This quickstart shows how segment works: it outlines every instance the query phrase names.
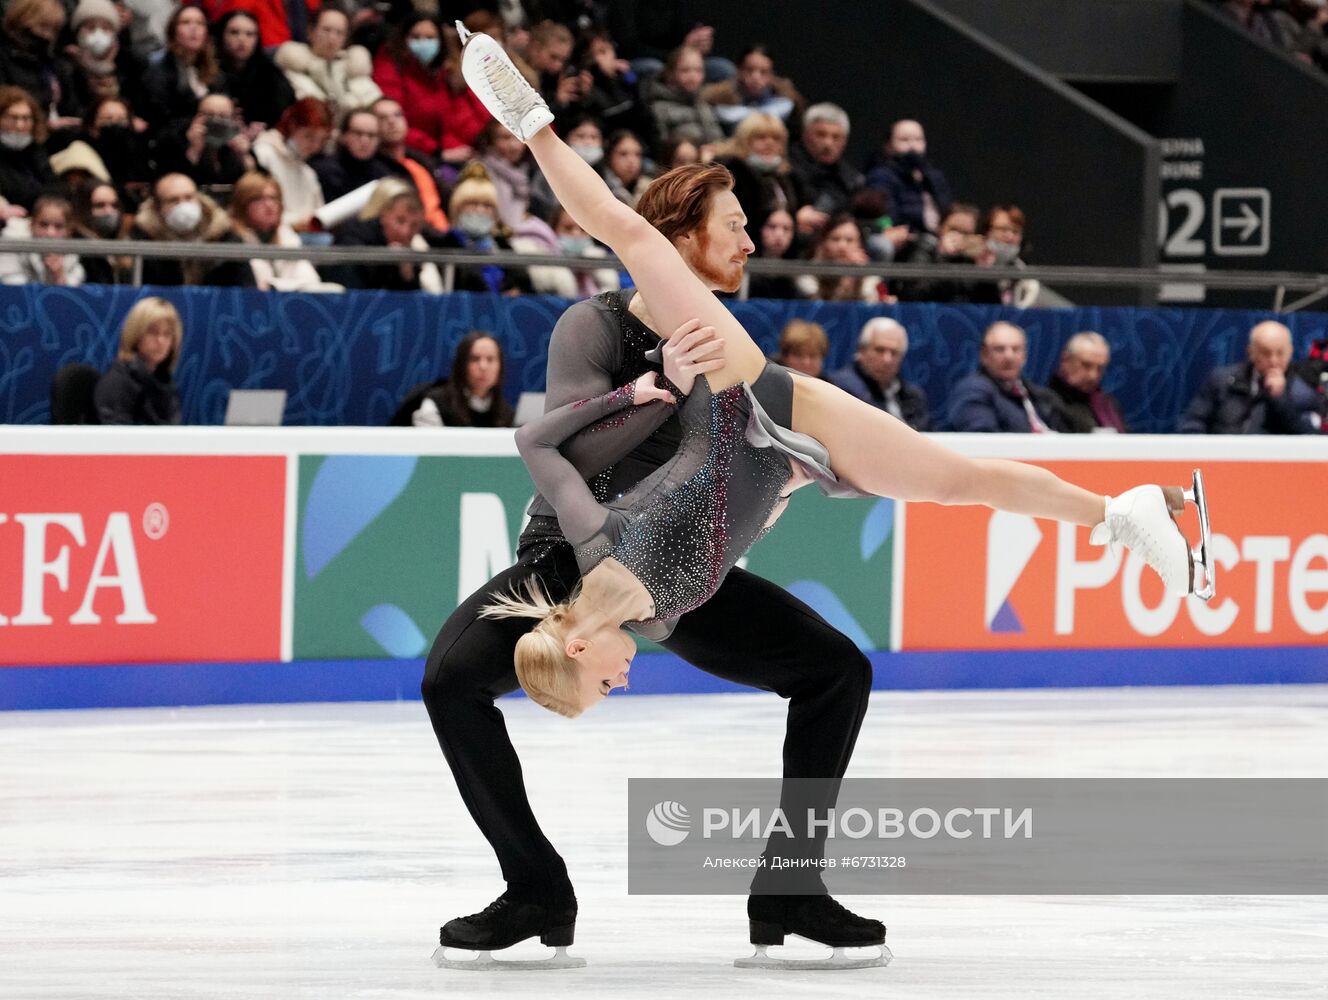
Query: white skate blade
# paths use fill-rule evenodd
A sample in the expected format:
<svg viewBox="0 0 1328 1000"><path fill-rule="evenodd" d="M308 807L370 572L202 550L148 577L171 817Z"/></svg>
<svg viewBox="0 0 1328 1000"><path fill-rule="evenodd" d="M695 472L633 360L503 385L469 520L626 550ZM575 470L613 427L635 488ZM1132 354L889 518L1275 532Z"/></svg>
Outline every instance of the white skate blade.
<svg viewBox="0 0 1328 1000"><path fill-rule="evenodd" d="M1212 560L1210 519L1203 478L1201 470L1195 469L1192 476L1192 489L1183 493L1184 500L1196 506L1200 528L1200 545L1190 551L1195 568L1202 571L1203 582L1201 587L1196 579L1193 593L1205 602L1211 600L1216 594L1215 571Z"/></svg>
<svg viewBox="0 0 1328 1000"><path fill-rule="evenodd" d="M436 967L469 971L502 972L531 971L584 968L587 964L585 958L567 955L567 946L556 947L552 956L541 959L496 959L491 951L468 952L464 950L441 945L433 952L432 959ZM448 958L447 951L463 954L472 954L472 958Z"/></svg>
<svg viewBox="0 0 1328 1000"><path fill-rule="evenodd" d="M735 959L734 966L739 968L763 969L789 971L810 971L843 970L885 967L893 957L889 948L882 944L851 948L833 947L831 957L816 959L803 959L768 955L768 945L756 945L752 957ZM875 949L875 954L861 954L867 949ZM845 954L851 950L853 954Z"/></svg>

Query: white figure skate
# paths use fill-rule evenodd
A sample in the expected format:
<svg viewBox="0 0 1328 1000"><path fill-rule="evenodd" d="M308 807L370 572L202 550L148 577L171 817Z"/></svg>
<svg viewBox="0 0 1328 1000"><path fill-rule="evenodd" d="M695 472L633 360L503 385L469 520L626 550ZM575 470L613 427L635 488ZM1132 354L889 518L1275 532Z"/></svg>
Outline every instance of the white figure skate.
<svg viewBox="0 0 1328 1000"><path fill-rule="evenodd" d="M554 121L554 117L544 100L512 63L500 44L488 34L468 32L458 20L456 24L463 46L462 73L466 82L488 111L522 141L527 143L536 132Z"/></svg>
<svg viewBox="0 0 1328 1000"><path fill-rule="evenodd" d="M1105 520L1093 529L1089 540L1094 544L1120 544L1141 556L1159 575L1170 593L1183 596L1192 593L1206 601L1215 596L1215 578L1211 553L1211 529L1202 472L1195 469L1190 491L1179 487L1139 486L1107 501ZM1201 536L1198 548L1192 548L1174 520L1182 512L1187 501L1197 507Z"/></svg>

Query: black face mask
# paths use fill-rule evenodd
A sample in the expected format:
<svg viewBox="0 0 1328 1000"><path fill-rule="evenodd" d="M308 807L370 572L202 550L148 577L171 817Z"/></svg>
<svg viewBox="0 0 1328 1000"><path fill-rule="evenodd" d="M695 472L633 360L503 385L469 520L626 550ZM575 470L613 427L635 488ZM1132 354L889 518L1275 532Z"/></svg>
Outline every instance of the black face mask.
<svg viewBox="0 0 1328 1000"><path fill-rule="evenodd" d="M911 150L894 156L895 161L908 170L919 170L925 168L927 161L924 155L914 150Z"/></svg>
<svg viewBox="0 0 1328 1000"><path fill-rule="evenodd" d="M261 242L265 244L272 243L277 229L275 228L254 228L254 232Z"/></svg>

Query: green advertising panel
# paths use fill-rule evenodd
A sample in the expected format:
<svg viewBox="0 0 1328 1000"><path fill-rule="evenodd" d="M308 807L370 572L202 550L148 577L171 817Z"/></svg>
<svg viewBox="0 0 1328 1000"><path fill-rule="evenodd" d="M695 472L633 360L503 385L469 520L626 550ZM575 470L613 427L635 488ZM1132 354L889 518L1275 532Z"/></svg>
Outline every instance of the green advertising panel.
<svg viewBox="0 0 1328 1000"><path fill-rule="evenodd" d="M407 658L423 656L442 622L458 602L511 562L533 486L517 457L389 456L304 456L300 457L295 569L293 656L297 659L346 658ZM778 525L747 556L747 568L789 589L866 650L890 648L894 504L887 500L828 500L809 488L796 494Z"/></svg>

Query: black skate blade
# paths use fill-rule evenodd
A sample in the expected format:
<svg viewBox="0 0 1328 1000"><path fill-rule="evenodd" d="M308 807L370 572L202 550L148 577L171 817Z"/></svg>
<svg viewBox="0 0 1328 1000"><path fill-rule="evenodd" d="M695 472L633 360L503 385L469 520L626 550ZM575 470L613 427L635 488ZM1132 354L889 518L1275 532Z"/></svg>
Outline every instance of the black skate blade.
<svg viewBox="0 0 1328 1000"><path fill-rule="evenodd" d="M436 967L467 971L502 972L533 971L583 968L587 964L584 958L567 955L567 946L556 947L552 955L538 959L495 959L493 952L488 950L470 951L450 946L440 946L433 952L432 959ZM452 958L447 955L448 951L472 954L472 958Z"/></svg>
<svg viewBox="0 0 1328 1000"><path fill-rule="evenodd" d="M740 968L786 971L834 971L885 967L894 957L886 944L851 947L833 947L830 957L814 958L801 958L783 955L772 956L768 954L769 945L757 944L753 956L735 959L734 966ZM860 954L870 948L873 954Z"/></svg>

